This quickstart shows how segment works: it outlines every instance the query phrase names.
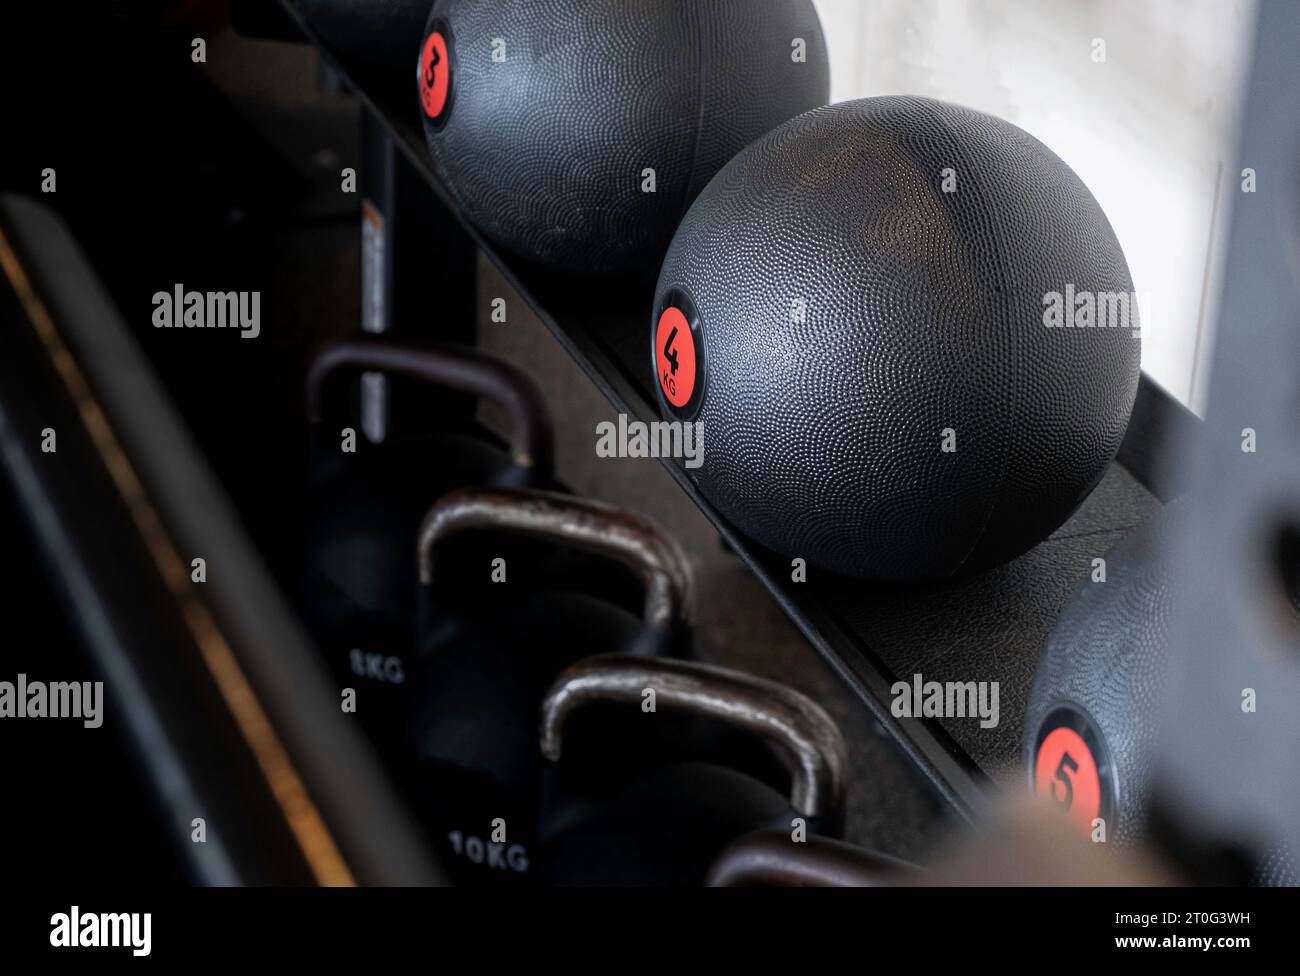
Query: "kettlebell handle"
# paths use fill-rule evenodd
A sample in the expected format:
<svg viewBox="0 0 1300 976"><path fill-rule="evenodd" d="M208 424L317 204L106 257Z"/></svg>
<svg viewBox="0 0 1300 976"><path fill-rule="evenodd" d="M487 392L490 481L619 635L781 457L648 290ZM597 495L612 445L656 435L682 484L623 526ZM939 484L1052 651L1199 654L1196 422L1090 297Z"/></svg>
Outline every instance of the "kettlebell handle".
<svg viewBox="0 0 1300 976"><path fill-rule="evenodd" d="M794 843L787 831L761 830L740 837L720 853L709 870L705 885L712 887L770 886L799 887L875 887L922 883L927 874L916 865L873 850L858 847L840 840L811 834L799 843Z"/></svg>
<svg viewBox="0 0 1300 976"><path fill-rule="evenodd" d="M639 706L647 689L654 689L656 706L709 717L758 736L774 746L791 774L791 806L804 816L828 818L833 823L842 823L845 800L847 750L841 733L823 709L801 693L780 684L742 672L692 661L611 654L585 658L562 672L545 695L540 712L540 740L542 753L553 762L561 759L564 727L571 714L588 704L615 702Z"/></svg>
<svg viewBox="0 0 1300 976"><path fill-rule="evenodd" d="M433 505L423 519L418 538L418 563L421 583L428 585L433 581L435 546L448 536L471 530L493 530L532 537L591 552L629 566L643 579L645 593L644 623L649 630L664 633L689 619L692 584L689 563L675 541L651 521L598 501L539 490L471 487L451 492Z"/></svg>
<svg viewBox="0 0 1300 976"><path fill-rule="evenodd" d="M554 437L543 396L530 378L511 365L472 349L448 346L410 346L375 337L359 337L333 343L319 352L310 364L307 377L307 414L312 425L320 423L323 386L327 378L340 369L408 376L433 385L469 393L501 405L508 415L511 431L511 455L513 464L532 471L536 483L550 483L553 465Z"/></svg>

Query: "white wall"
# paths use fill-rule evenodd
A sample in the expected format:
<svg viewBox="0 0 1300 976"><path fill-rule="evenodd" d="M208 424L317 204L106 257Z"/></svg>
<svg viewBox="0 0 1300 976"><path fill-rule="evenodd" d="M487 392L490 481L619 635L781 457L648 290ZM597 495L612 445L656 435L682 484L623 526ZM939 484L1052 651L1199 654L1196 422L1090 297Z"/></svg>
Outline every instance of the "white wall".
<svg viewBox="0 0 1300 976"><path fill-rule="evenodd" d="M1069 163L1097 197L1118 235L1140 295L1149 302L1150 314L1142 320L1143 369L1178 398L1198 411L1202 407L1222 233L1240 179L1233 160L1238 104L1248 58L1254 7L1252 0L815 0L830 45L833 100L899 93L929 95L1001 116L1029 131ZM1094 38L1106 41L1105 63L1093 61Z"/></svg>

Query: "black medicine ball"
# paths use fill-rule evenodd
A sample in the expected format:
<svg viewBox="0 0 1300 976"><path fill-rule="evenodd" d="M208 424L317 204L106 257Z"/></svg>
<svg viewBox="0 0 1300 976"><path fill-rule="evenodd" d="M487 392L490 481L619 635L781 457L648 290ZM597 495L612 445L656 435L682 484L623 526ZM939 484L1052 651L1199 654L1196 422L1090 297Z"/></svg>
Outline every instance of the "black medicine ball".
<svg viewBox="0 0 1300 976"><path fill-rule="evenodd" d="M702 491L733 524L772 549L833 571L885 580L910 581L949 577L1015 557L1057 528L1097 484L1121 443L1136 393L1140 351L1133 286L1119 243L1095 199L1066 163L1010 122L922 97L883 97L840 103L804 114L753 143L720 171L687 212L662 267L651 328L653 366L665 417L704 423L703 465L693 472Z"/></svg>
<svg viewBox="0 0 1300 976"><path fill-rule="evenodd" d="M1105 842L1123 849L1148 839L1163 732L1160 726L1162 707L1180 707L1164 700L1175 657L1170 642L1180 607L1177 599L1184 579L1173 557L1173 542L1190 509L1176 501L1117 544L1105 556L1106 581L1084 580L1061 616L1040 659L1025 718L1023 756L1033 793L1052 799L1059 811L1072 819L1083 837L1094 837L1097 817L1105 822ZM1249 870L1252 885L1300 885L1300 861L1285 846L1265 849Z"/></svg>
<svg viewBox="0 0 1300 976"><path fill-rule="evenodd" d="M1176 577L1168 553L1176 514L1167 509L1133 532L1105 554L1105 581L1085 580L1060 618L1040 659L1025 721L1024 755L1034 792L1053 799L1059 809L1077 824L1082 836L1091 836L1096 817L1106 821L1106 843L1123 848L1144 836L1159 730L1160 698L1167 674Z"/></svg>
<svg viewBox="0 0 1300 976"><path fill-rule="evenodd" d="M538 0L511 3L436 0L430 13L418 64L420 104L430 153L438 172L460 206L489 239L523 256L563 270L604 272L656 269L675 227L698 192L735 153L769 129L828 100L829 76L824 38L811 0Z"/></svg>

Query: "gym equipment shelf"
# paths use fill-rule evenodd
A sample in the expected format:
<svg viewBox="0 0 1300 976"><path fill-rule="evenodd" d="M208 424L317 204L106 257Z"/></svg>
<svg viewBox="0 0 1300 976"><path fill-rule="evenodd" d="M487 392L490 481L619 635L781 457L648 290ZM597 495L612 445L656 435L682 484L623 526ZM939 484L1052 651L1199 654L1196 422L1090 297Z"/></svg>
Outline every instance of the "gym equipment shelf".
<svg viewBox="0 0 1300 976"><path fill-rule="evenodd" d="M1176 493L1165 458L1199 427L1199 420L1144 375L1126 441L1103 481L1068 522L1043 543L1011 563L969 579L923 586L886 586L810 571L807 582L791 582L789 560L756 544L732 527L698 491L679 461L662 460L673 478L880 724L887 729L956 815L971 820L990 796L993 780L1018 763L1022 719L1039 653L1062 606L1091 569L1091 561ZM459 212L455 202L434 171L423 136L414 89L368 65L349 61L316 36L289 0L281 0L293 21L362 102L366 132L403 156L449 217L428 228L403 228L405 237L420 233L462 235L488 257L615 410L641 421L661 420L655 399L648 337L654 282L558 274L497 250ZM891 687L918 674L926 681L995 680L1000 688L1000 721L995 728L981 729L978 720L894 716ZM391 308L416 307L412 296L391 295Z"/></svg>

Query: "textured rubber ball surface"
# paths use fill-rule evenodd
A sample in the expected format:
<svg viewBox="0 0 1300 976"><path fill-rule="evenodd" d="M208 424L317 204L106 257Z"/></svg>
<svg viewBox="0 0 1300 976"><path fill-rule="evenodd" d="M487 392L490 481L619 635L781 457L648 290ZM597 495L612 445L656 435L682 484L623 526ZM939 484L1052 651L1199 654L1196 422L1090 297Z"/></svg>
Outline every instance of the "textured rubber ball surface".
<svg viewBox="0 0 1300 976"><path fill-rule="evenodd" d="M1160 694L1166 678L1176 575L1167 557L1180 506L1175 503L1126 537L1106 554L1106 582L1084 581L1059 620L1040 660L1025 720L1024 757L1033 777L1037 748L1045 732L1058 727L1062 714L1084 715L1103 745L1093 756L1070 755L1058 775L1071 780L1092 760L1105 759L1107 768L1101 783L1107 802L1106 842L1122 847L1143 837L1157 738ZM1065 808L1066 788L1055 795L1059 805Z"/></svg>
<svg viewBox="0 0 1300 976"><path fill-rule="evenodd" d="M538 0L504 3L474 0L437 0L431 9L425 37L437 30L449 38L452 105L438 119L425 118L426 136L435 167L460 206L486 236L509 250L559 269L578 271L655 271L682 214L705 184L736 152L773 127L828 100L829 76L824 38L811 0ZM646 169L654 169L654 192L644 192ZM805 61L795 61L796 38L803 40Z"/></svg>
<svg viewBox="0 0 1300 976"><path fill-rule="evenodd" d="M1134 288L1120 246L1097 202L1066 164L1026 132L997 118L920 97L883 97L840 103L804 114L761 138L726 165L697 199L677 231L658 281L652 335L673 293L689 295L699 319L705 387L691 418L704 422L704 463L694 473L702 492L741 530L781 553L842 573L896 581L937 579L995 564L1021 553L1060 525L1099 481L1122 440L1138 384L1140 341L1129 328L1047 328L1044 298L1050 292L1131 293ZM668 417L683 417L668 406L659 376L660 407Z"/></svg>
<svg viewBox="0 0 1300 976"><path fill-rule="evenodd" d="M1106 552L1106 582L1084 580L1063 612L1040 659L1026 712L1022 753L1032 783L1043 736L1059 726L1062 716L1085 715L1100 746L1089 759L1104 757L1105 772L1100 781L1107 810L1106 839L1111 846L1129 847L1143 840L1151 807L1154 772L1161 745L1159 724L1164 690L1168 685L1173 658L1169 641L1179 607L1176 596L1184 581L1170 553L1191 508L1176 500ZM1300 885L1300 859L1284 845L1262 850L1249 881L1256 886ZM1062 775L1077 775L1072 768Z"/></svg>

